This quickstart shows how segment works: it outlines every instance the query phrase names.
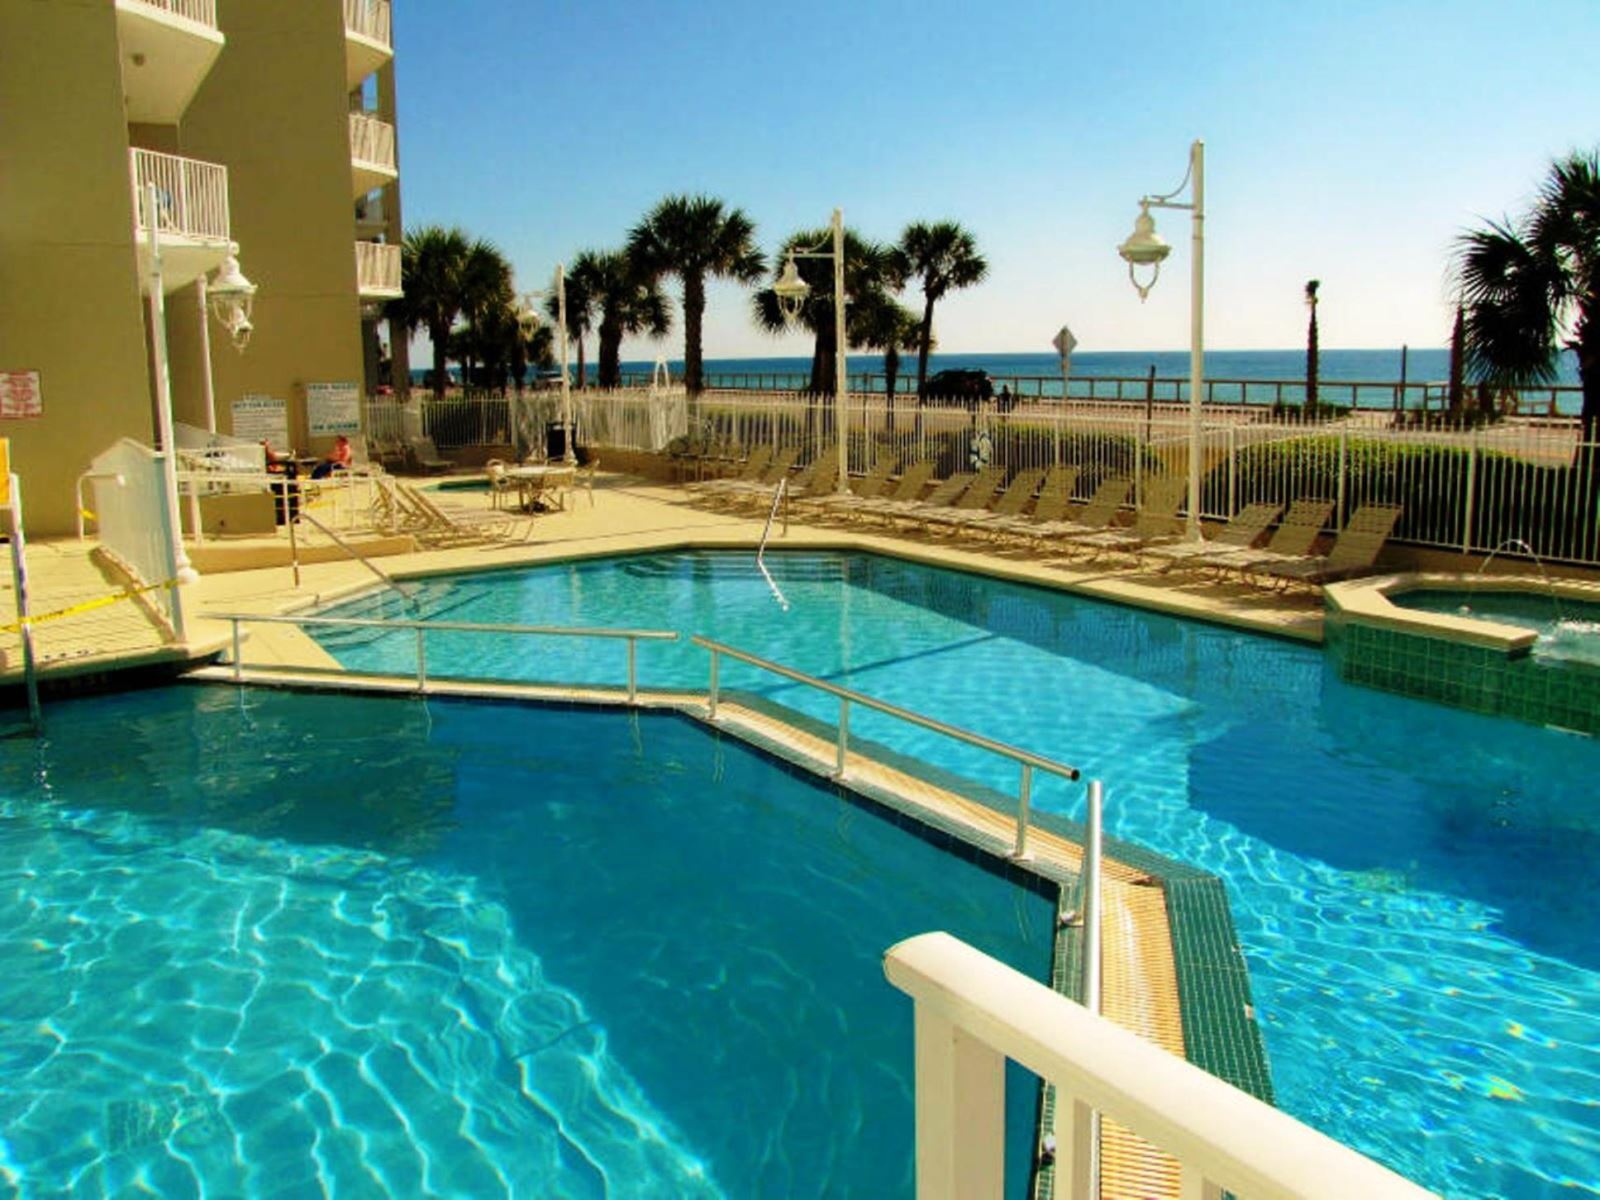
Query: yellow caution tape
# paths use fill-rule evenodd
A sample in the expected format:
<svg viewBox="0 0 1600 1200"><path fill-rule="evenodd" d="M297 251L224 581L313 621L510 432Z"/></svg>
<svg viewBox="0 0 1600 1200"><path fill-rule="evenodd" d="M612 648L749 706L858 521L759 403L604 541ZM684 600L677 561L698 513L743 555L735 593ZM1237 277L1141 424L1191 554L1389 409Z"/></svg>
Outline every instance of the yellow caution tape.
<svg viewBox="0 0 1600 1200"><path fill-rule="evenodd" d="M80 508L79 512L82 517L89 520L97 520L96 514L89 510Z"/></svg>
<svg viewBox="0 0 1600 1200"><path fill-rule="evenodd" d="M0 633L17 633L24 627L64 618L103 608L119 601L132 598L143 593L167 588L175 585L176 579L124 590L47 613L31 614L15 622L0 626Z"/></svg>

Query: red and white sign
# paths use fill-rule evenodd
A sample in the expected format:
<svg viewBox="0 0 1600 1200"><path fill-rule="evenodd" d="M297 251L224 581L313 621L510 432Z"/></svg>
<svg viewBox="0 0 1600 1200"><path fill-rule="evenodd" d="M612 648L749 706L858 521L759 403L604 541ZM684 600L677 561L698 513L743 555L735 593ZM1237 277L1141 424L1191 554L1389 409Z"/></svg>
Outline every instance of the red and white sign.
<svg viewBox="0 0 1600 1200"><path fill-rule="evenodd" d="M42 395L39 371L0 371L0 419L36 417L42 416Z"/></svg>

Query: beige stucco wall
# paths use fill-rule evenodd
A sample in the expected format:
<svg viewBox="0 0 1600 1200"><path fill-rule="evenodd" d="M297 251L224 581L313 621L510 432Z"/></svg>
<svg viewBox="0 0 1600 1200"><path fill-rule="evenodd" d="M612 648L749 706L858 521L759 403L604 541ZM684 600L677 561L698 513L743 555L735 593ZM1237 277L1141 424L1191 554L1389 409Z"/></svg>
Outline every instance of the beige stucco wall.
<svg viewBox="0 0 1600 1200"><path fill-rule="evenodd" d="M42 373L43 418L0 420L0 435L12 438L13 467L22 478L28 530L35 534L64 533L74 526L73 483L91 456L123 435L151 442L152 430L143 324L132 233L133 218L116 23L111 0L0 0L0 369L36 369Z"/></svg>
<svg viewBox="0 0 1600 1200"><path fill-rule="evenodd" d="M296 449L319 451L332 439L307 440L303 386L309 382L361 382L363 362L356 281L342 6L338 0L235 0L218 5L219 24L228 44L190 106L178 131L182 154L228 165L232 232L245 274L258 285L252 340L242 355L213 323L211 353L219 430L231 432L231 401L246 394L264 394L288 400L290 438ZM175 408L180 420L204 424L197 322L193 287L169 296L169 340L172 350Z"/></svg>

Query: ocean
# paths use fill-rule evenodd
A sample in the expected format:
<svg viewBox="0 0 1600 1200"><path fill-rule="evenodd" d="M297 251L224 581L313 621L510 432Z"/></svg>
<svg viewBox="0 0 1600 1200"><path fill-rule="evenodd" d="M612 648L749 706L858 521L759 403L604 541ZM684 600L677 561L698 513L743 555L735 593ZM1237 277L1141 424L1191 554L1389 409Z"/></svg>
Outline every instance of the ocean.
<svg viewBox="0 0 1600 1200"><path fill-rule="evenodd" d="M1143 400L1145 376L1155 367L1157 400L1186 398L1190 356L1186 351L1107 351L1078 353L1071 358L1071 395ZM1204 372L1213 402L1302 402L1306 352L1301 348L1277 350L1212 350L1205 353ZM1323 402L1371 407L1390 407L1402 370L1402 350L1396 349L1323 349L1318 358ZM1058 356L1048 353L933 353L928 372L955 369L983 370L993 378L997 390L1004 384L1019 396L1061 396L1061 374ZM707 382L713 386L797 389L805 387L810 367L809 356L705 359ZM1448 375L1449 354L1446 348L1410 348L1405 357L1406 405L1419 408L1426 394L1430 404L1438 404ZM851 354L846 362L854 386L866 390L883 390L881 354ZM1557 386L1576 387L1578 382L1575 354L1562 354ZM621 364L626 383L641 382L651 374L653 362L638 360ZM915 389L916 356L903 356L898 388L902 393ZM1579 396L1570 393L1559 396L1561 412L1578 412ZM1535 411L1543 411L1549 400L1548 390L1527 395ZM681 374L682 360L672 359L666 364L676 378ZM423 370L412 371L414 383L421 384ZM1129 381L1121 385L1097 382L1117 379ZM590 361L587 370L592 380L596 367Z"/></svg>

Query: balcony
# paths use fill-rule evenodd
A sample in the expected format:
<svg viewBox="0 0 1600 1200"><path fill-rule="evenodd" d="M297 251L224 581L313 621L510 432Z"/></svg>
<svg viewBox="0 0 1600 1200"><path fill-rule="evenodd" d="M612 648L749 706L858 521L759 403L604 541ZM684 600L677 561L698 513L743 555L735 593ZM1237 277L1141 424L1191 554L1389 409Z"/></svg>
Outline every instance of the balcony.
<svg viewBox="0 0 1600 1200"><path fill-rule="evenodd" d="M363 113L353 112L349 116L349 134L351 155L353 195L358 198L397 179L395 126Z"/></svg>
<svg viewBox="0 0 1600 1200"><path fill-rule="evenodd" d="M216 24L215 0L115 0L126 117L130 123L177 124L225 44Z"/></svg>
<svg viewBox="0 0 1600 1200"><path fill-rule="evenodd" d="M362 240L373 240L385 235L389 230L386 209L383 200L383 193L378 192L358 197L355 203L355 227L358 238Z"/></svg>
<svg viewBox="0 0 1600 1200"><path fill-rule="evenodd" d="M344 0L345 48L347 71L347 89L352 90L367 76L387 63L393 57L392 38L392 10L390 0Z"/></svg>
<svg viewBox="0 0 1600 1200"><path fill-rule="evenodd" d="M355 247L358 293L362 301L375 301L397 298L403 294L401 283L401 249L400 245L357 241Z"/></svg>
<svg viewBox="0 0 1600 1200"><path fill-rule="evenodd" d="M227 167L142 149L130 149L130 173L134 199L135 233L141 281L148 280L151 262L150 248L152 218L158 231L162 258L164 291L171 292L221 264L231 246ZM149 187L155 186L155 213L150 212Z"/></svg>

